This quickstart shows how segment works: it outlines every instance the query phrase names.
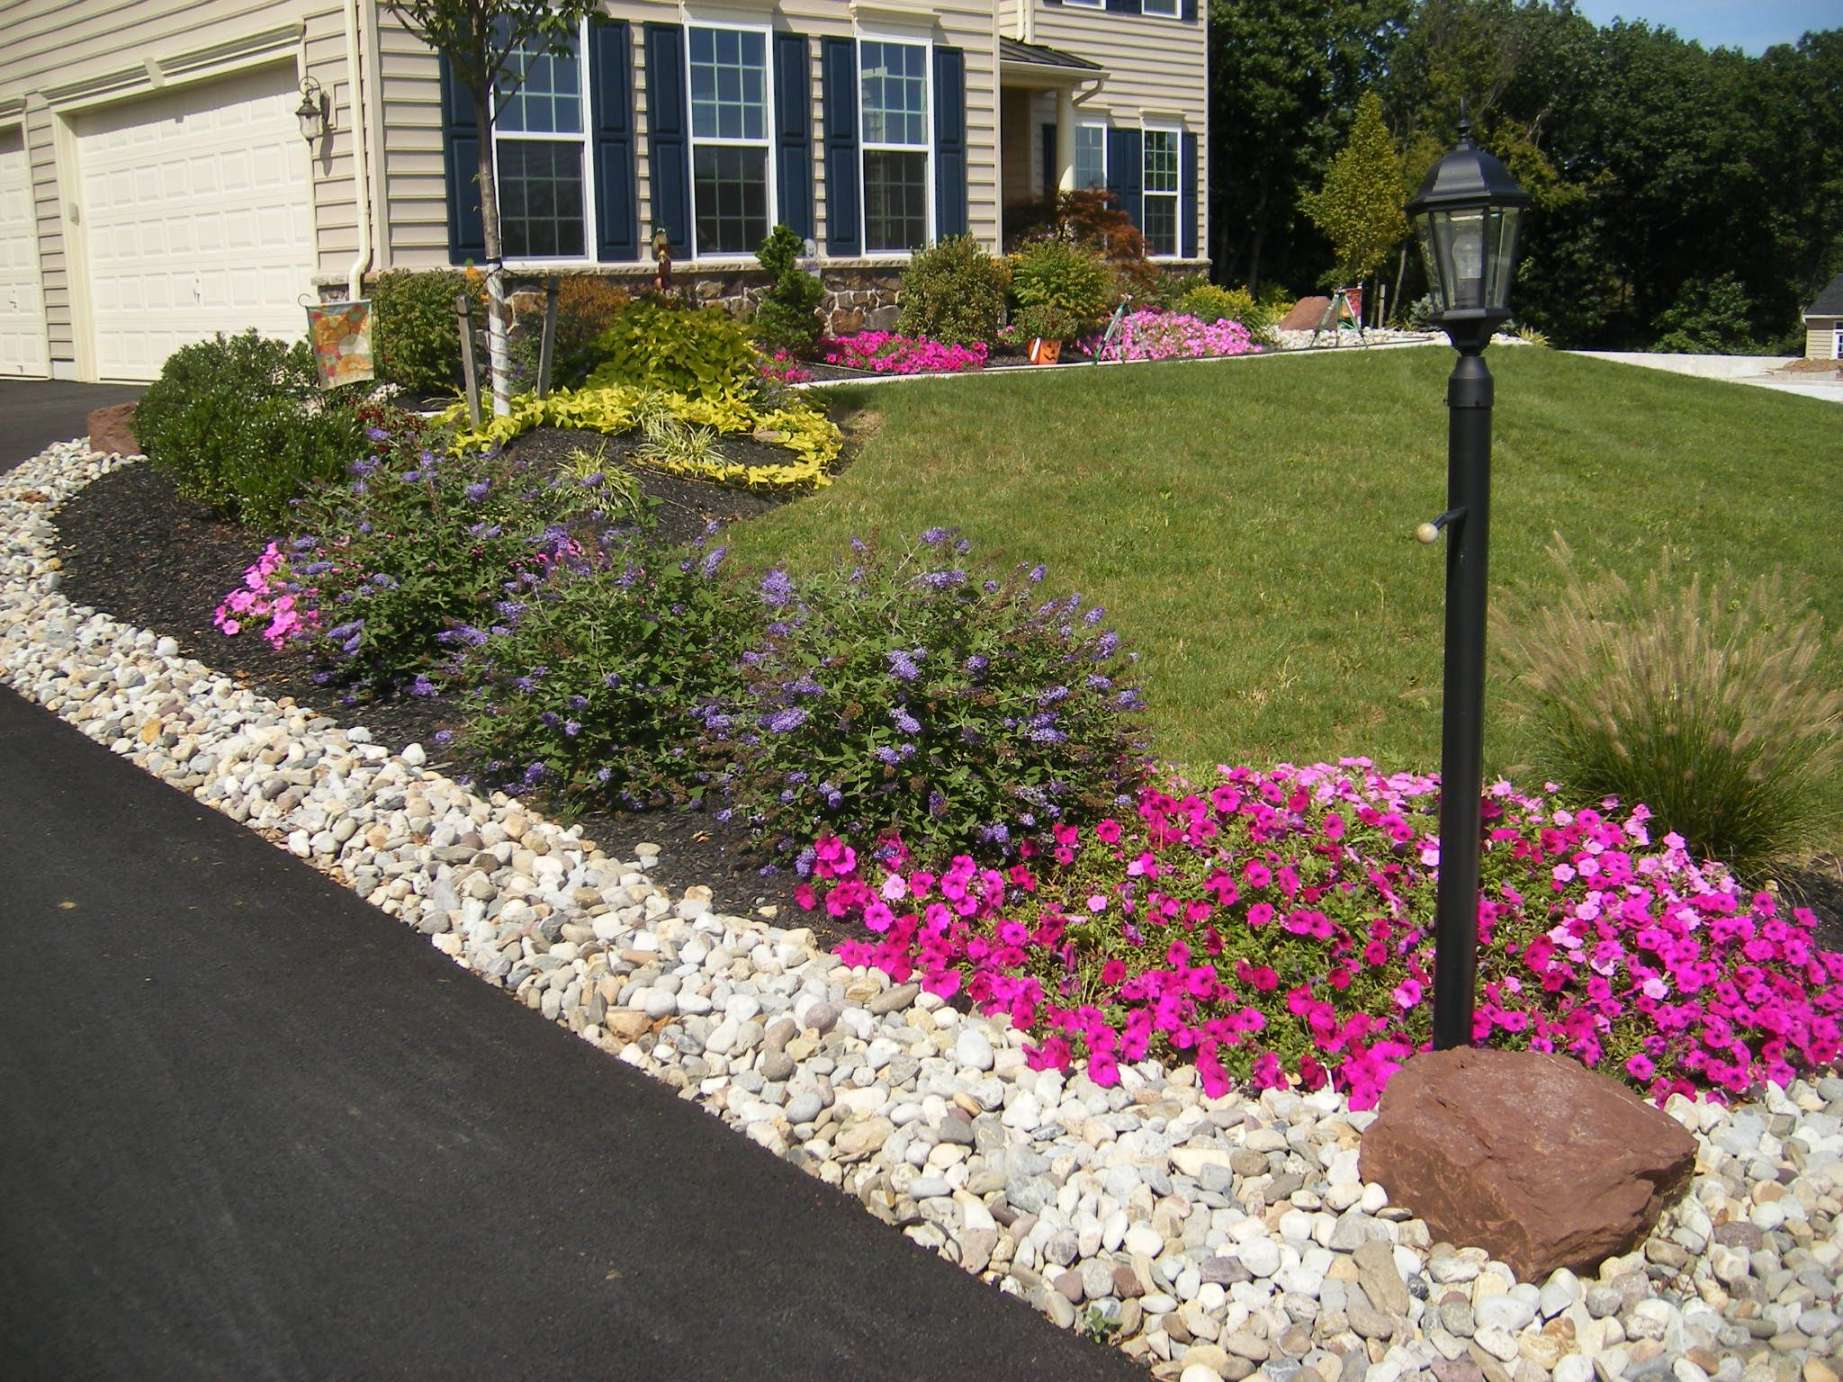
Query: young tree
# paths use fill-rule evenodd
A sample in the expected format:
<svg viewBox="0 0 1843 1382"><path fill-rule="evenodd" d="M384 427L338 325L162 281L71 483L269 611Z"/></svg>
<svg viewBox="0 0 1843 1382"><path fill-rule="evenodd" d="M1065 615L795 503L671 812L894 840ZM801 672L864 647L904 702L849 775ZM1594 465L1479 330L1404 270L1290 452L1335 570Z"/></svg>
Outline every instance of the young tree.
<svg viewBox="0 0 1843 1382"><path fill-rule="evenodd" d="M477 123L479 150L478 179L484 232L488 297L488 344L494 413L509 412L508 317L495 173L492 92L504 97L515 91L523 77L510 60L516 50L555 53L567 51L584 18L599 8L598 0L385 0L390 9L411 33L447 58L454 76L472 97Z"/></svg>
<svg viewBox="0 0 1843 1382"><path fill-rule="evenodd" d="M1361 98L1348 141L1332 161L1321 191L1302 194L1301 203L1307 215L1329 238L1336 261L1334 272L1340 285L1358 282L1376 270L1384 257L1407 235L1401 162L1393 139L1384 123L1380 98L1372 90Z"/></svg>

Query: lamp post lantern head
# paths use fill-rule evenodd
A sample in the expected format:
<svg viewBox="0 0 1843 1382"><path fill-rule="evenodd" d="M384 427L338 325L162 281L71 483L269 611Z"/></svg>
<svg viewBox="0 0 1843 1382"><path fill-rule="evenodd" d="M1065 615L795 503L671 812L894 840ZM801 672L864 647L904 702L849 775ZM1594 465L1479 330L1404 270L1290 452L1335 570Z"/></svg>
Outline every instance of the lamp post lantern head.
<svg viewBox="0 0 1843 1382"><path fill-rule="evenodd" d="M1434 321L1459 342L1462 337L1482 348L1494 327L1510 317L1509 294L1516 264L1521 216L1531 200L1502 162L1474 142L1468 113L1462 103L1458 144L1439 160L1407 207L1422 251L1434 307Z"/></svg>

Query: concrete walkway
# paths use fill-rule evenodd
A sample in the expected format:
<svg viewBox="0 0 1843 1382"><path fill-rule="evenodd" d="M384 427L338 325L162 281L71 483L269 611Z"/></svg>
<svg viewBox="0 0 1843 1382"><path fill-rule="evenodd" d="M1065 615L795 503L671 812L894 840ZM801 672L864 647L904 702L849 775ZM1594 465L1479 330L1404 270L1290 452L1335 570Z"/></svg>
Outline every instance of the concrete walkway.
<svg viewBox="0 0 1843 1382"><path fill-rule="evenodd" d="M1843 377L1785 373L1784 366L1791 362L1787 357L1723 356L1629 352L1570 351L1574 355L1698 378L1736 383L1843 404Z"/></svg>
<svg viewBox="0 0 1843 1382"><path fill-rule="evenodd" d="M1124 1356L1079 1338L931 1253L656 1083L462 972L419 936L262 839L139 771L9 690L0 694L0 1140L0 1378L296 1378L955 1379L1144 1380ZM61 435L78 432L93 395L72 395Z"/></svg>

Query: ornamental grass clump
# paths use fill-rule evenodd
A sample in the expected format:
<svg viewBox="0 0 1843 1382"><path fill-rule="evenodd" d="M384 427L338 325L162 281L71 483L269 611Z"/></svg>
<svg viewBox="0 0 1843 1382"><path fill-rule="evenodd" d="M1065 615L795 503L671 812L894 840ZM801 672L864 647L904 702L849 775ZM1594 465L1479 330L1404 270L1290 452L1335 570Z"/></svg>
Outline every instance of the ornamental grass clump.
<svg viewBox="0 0 1843 1382"><path fill-rule="evenodd" d="M1061 822L1025 846L1017 863L958 854L943 869L920 867L904 842L886 841L865 853L830 834L816 841L800 901L865 925L872 937L839 946L840 957L1007 1017L1036 1038L1025 1050L1032 1068L1082 1069L1101 1086L1118 1083L1120 1066L1150 1058L1194 1063L1210 1096L1240 1086L1336 1087L1358 1108L1373 1107L1396 1068L1430 1043L1438 785L1430 776L1380 774L1363 758L1331 766L1221 769L1213 786L1143 789L1134 808L1087 827ZM1567 1054L1664 1102L1673 1093L1728 1099L1835 1063L1843 1014L1843 955L1817 949L1810 910L1785 910L1772 892L1748 893L1723 866L1699 863L1675 833L1655 839L1646 807L1567 810L1550 794L1527 796L1500 782L1485 796L1474 1043Z"/></svg>
<svg viewBox="0 0 1843 1382"><path fill-rule="evenodd" d="M1702 857L1720 858L1746 877L1832 840L1837 823L1837 772L1843 761L1843 696L1834 679L1839 657L1801 583L1777 571L1746 584L1730 570L1706 582L1700 573L1677 585L1667 562L1636 588L1612 572L1584 578L1559 539L1550 554L1565 576L1559 600L1525 601L1500 621L1497 641L1514 673L1522 709L1540 725L1537 766L1584 800L1610 795L1645 802Z"/></svg>
<svg viewBox="0 0 1843 1382"><path fill-rule="evenodd" d="M566 806L615 805L636 808L697 800L706 774L694 750L698 708L741 692L740 657L759 638L762 619L754 602L719 575L726 549L708 547L708 533L687 555L610 549L595 560L551 568L545 578L496 602L490 626L465 632L468 723L459 743L483 782L516 795L538 788Z"/></svg>
<svg viewBox="0 0 1843 1382"><path fill-rule="evenodd" d="M1129 681L1132 663L1099 607L1085 607L1080 595L1046 596L1041 567L985 582L966 570L967 544L945 529L931 529L911 548L887 556L860 543L834 571L797 583L781 569L769 572L755 594L769 621L764 643L744 656L745 693L713 702L704 712L705 752L731 758L722 786L728 805L769 860L790 863L823 830L842 830L862 839L896 831L919 848L941 852L977 846L1001 856L1031 833L1063 819L1092 820L1143 781L1145 746L1134 725L1141 695Z"/></svg>

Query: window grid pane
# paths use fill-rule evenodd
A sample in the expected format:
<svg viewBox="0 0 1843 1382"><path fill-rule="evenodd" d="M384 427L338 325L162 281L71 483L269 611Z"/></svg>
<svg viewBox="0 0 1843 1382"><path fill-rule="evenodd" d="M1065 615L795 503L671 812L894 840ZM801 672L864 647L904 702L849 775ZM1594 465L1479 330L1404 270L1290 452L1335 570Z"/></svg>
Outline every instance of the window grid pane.
<svg viewBox="0 0 1843 1382"><path fill-rule="evenodd" d="M874 252L901 252L923 247L927 237L927 154L918 152L866 151L864 155L864 189L867 250Z"/></svg>
<svg viewBox="0 0 1843 1382"><path fill-rule="evenodd" d="M1102 126L1078 126L1076 134L1076 154L1075 179L1077 188L1093 188L1104 187L1106 183L1105 154L1106 131Z"/></svg>
<svg viewBox="0 0 1843 1382"><path fill-rule="evenodd" d="M865 41L861 43L861 101L864 143L927 146L926 50L921 46L912 44Z"/></svg>
<svg viewBox="0 0 1843 1382"><path fill-rule="evenodd" d="M761 33L693 28L690 37L693 137L711 139L766 140L766 41Z"/></svg>
<svg viewBox="0 0 1843 1382"><path fill-rule="evenodd" d="M507 70L495 95L497 129L503 133L580 133L582 129L580 74L576 39L569 39L566 52L553 56L541 48L516 47L510 51Z"/></svg>
<svg viewBox="0 0 1843 1382"><path fill-rule="evenodd" d="M506 139L495 142L503 253L512 258L579 256L585 253L583 179L581 149L578 143Z"/></svg>
<svg viewBox="0 0 1843 1382"><path fill-rule="evenodd" d="M1144 190L1148 193L1175 193L1179 190L1178 135L1174 130L1146 130L1145 137Z"/></svg>
<svg viewBox="0 0 1843 1382"><path fill-rule="evenodd" d="M1144 235L1149 253L1156 256L1175 256L1178 252L1178 199L1174 194L1147 194L1144 199Z"/></svg>
<svg viewBox="0 0 1843 1382"><path fill-rule="evenodd" d="M705 147L696 149L694 180L696 211L697 252L701 255L716 253L753 253L768 234L766 150L743 147Z"/></svg>

